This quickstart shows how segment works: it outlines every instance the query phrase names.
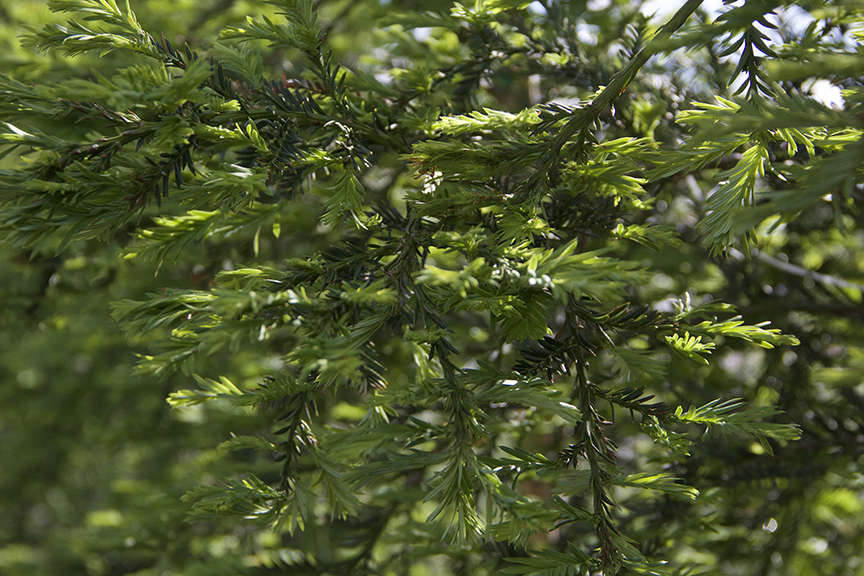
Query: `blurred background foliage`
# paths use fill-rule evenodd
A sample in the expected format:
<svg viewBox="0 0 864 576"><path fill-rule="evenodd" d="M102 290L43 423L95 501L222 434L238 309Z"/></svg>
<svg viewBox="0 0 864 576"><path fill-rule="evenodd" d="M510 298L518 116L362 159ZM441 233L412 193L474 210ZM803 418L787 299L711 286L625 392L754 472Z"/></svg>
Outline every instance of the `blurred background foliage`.
<svg viewBox="0 0 864 576"><path fill-rule="evenodd" d="M134 225L116 231L115 242L74 241L61 253L0 245L0 562L0 573L12 575L188 575L312 573L351 546L328 542L326 532L314 532L299 550L266 526L217 517L190 517L184 493L240 471L266 473L279 465L245 451L229 452L216 446L233 435L251 435L271 425L265 415L217 402L172 408L165 400L172 391L190 387L190 377L182 372L158 379L135 368L148 336L123 335L107 304L176 288L206 289L216 274L257 258L277 260L327 247L331 239L300 214L288 225L310 230L305 245L286 245L272 236L243 231L229 241L189 244L167 266L148 259L123 259ZM700 243L698 226L714 174L710 171L667 180L654 190L653 223L671 225L686 242L658 250L633 244L626 257L644 262L651 274L640 288L643 301L668 301L688 291L734 303L748 320L765 320L800 339L800 347L763 350L728 344L706 367L673 357L666 378L653 387L660 397L707 400L738 395L757 405L775 405L803 429L801 440L776 447L772 458L758 442L730 445L706 439L710 454L695 452L679 475L710 480L711 487L691 506L669 498L659 509L680 523L677 507L692 507L671 541L651 542L652 528L634 508L632 526L625 509L621 523L628 534L647 535L644 545L671 552L671 561L703 565L709 574L864 575L864 303L864 232L859 212L839 213L826 201L773 229L763 225L755 232L757 251L713 254ZM532 33L542 41L560 45L563 56L538 61L515 57L496 60L465 106L458 86L437 93L429 87L430 71L470 68L473 38L435 27L413 28L395 16L450 9L448 1L323 0L318 3L336 59L386 82L415 83L447 113L481 105L515 112L539 102L575 102L590 95L627 61L620 46L630 25L645 25L640 7L630 2L544 2L549 18ZM709 47L651 61L617 105L621 131L673 142L682 128L673 120L684 104L728 93L726 82L734 66ZM22 82L47 81L59 84L106 75L131 63L128 53L60 55L22 47L19 36L29 28L66 20L41 1L1 0L0 5L0 71ZM248 15L274 14L276 9L258 2L214 0L138 0L133 5L144 29L162 33L175 45L208 46L223 27L242 24ZM378 542L380 556L406 555L377 574L500 574L477 550L412 558L408 541ZM208 373L229 375L235 382L256 382L280 363L279 355L241 347L207 357ZM663 461L654 445L632 424L621 420L621 458L637 463ZM792 44L805 32L808 9L830 11L823 3L800 3L780 10L778 37ZM348 392L344 403L330 402L324 421L356 421ZM840 17L827 25L821 40L848 43L850 27ZM838 89L861 88L861 77L828 78L819 87L835 98ZM264 48L266 69L291 73L293 64L278 50ZM532 435L538 451L549 447L554 430L538 424ZM0 160L0 170L21 162L13 153ZM554 535L530 542L534 547L554 546ZM710 23L716 14L702 10L699 18ZM862 202L859 183L853 201Z"/></svg>

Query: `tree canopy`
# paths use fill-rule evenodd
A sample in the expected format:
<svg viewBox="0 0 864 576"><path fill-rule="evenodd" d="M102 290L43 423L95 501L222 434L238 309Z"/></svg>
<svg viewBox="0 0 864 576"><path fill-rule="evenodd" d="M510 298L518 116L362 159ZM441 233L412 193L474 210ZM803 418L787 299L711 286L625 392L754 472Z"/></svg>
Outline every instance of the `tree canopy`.
<svg viewBox="0 0 864 576"><path fill-rule="evenodd" d="M0 574L38 575L571 575L864 575L864 230L862 224L864 133L864 6L860 2L552 0L276 0L268 1L55 0L0 3L0 441Z"/></svg>

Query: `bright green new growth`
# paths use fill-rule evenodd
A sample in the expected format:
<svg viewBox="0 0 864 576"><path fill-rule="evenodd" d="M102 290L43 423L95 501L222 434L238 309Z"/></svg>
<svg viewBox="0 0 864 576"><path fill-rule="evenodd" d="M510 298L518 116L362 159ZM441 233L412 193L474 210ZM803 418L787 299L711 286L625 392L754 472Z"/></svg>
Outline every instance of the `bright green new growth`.
<svg viewBox="0 0 864 576"><path fill-rule="evenodd" d="M698 383L723 358L797 346L799 339L769 325L770 314L734 308L698 286L673 300L652 289L667 251L746 258L775 231L827 202L837 227L860 215L862 132L860 68L838 61L831 78L846 79L845 108L830 108L788 85L810 77L823 52L840 50L810 29L803 42L769 46L764 31L782 2L752 2L726 8L718 21L704 17L698 0L685 1L661 28L622 8L622 57L600 60L593 71L575 45L554 36L579 18L574 3L485 1L429 11L393 9L379 45L349 67L328 43L332 25L310 0L283 0L210 38L178 48L135 16L133 4L104 0L51 1L70 20L29 33L24 44L58 55L110 55L87 79L32 84L0 75L0 152L21 158L0 173L0 235L6 245L35 254L60 254L91 242L112 244L114 261L171 275L189 255L205 262L205 279L179 282L144 299L115 299L112 314L141 355L137 371L153 379L175 379L167 402L188 419L212 412L260 418L211 443L240 464L190 487L183 500L194 518L226 518L238 529L278 534L283 549L255 565L290 566L299 574L398 574L437 555L462 558L464 573L547 574L699 574L713 563L675 550L700 524L698 505L716 506L724 480L687 464L718 446L767 458L799 438L801 430L766 398L744 403L733 385ZM706 104L682 97L675 124L652 108L653 94L640 76L660 66L652 58L708 46L735 67L730 84L747 91ZM546 87L573 84L582 101L535 103L515 109L496 88L495 67L513 67ZM700 221L687 231L659 213L696 177L708 183ZM420 57L412 28L429 27L441 53ZM857 10L825 4L820 9L860 27Z"/></svg>

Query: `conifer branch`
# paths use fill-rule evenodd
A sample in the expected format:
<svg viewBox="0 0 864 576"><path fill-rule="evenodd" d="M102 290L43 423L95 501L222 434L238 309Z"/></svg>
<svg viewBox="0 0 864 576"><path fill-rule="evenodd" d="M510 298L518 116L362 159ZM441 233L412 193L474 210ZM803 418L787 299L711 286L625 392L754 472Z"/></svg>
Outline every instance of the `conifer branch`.
<svg viewBox="0 0 864 576"><path fill-rule="evenodd" d="M638 50L625 67L612 76L607 86L584 108L577 109L558 132L552 145L553 159L557 157L566 142L570 140L574 134L589 130L593 123L611 108L613 102L623 93L642 67L646 64L651 57L665 49L673 33L680 28L702 3L702 0L688 0L676 12L657 32L645 46ZM585 135L581 134L580 140L584 140Z"/></svg>
<svg viewBox="0 0 864 576"><path fill-rule="evenodd" d="M0 491L0 506L13 511L0 525L13 544L0 548L0 570L25 573L99 571L362 573L504 573L530 575L736 573L771 567L760 554L781 553L786 572L853 571L843 552L864 547L849 472L860 455L862 351L854 323L861 271L862 92L851 43L863 41L860 14L840 3L808 11L814 22L805 31L779 26L772 44L762 30L778 1L737 2L712 23L688 25L701 2L689 0L652 36L648 17L623 2L602 11L581 1L463 0L435 13L367 0L333 3L321 19L317 0L274 0L233 22L214 38L200 38L209 8L186 2L167 15L157 0L135 5L114 0L54 0L64 22L29 36L42 53L5 45L0 80L0 259L0 373L13 376L0 406L0 426L29 432L8 438L0 460L14 490ZM742 258L739 240L781 247L824 275L752 251L768 276L793 275L772 296L740 266L718 266L711 251ZM52 523L22 521L44 508L44 493L63 493L84 519L59 523L74 536L71 549ZM793 554L785 541L786 508L801 512L801 538L814 552ZM832 106L817 103L809 78L843 89ZM104 416L106 433L78 421L92 411ZM651 58L678 48L690 49L687 60ZM740 99L728 94L729 77L745 79ZM593 93L595 99L571 108L563 98ZM822 540L838 553L823 563ZM17 34L0 21L0 40ZM39 26L24 10L14 17ZM580 42L585 25L595 38Z"/></svg>

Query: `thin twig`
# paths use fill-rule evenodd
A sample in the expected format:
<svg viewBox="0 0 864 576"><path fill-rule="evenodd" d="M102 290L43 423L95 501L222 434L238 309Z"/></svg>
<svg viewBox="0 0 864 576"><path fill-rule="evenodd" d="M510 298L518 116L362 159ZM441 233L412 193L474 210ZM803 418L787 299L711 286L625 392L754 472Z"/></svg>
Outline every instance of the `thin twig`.
<svg viewBox="0 0 864 576"><path fill-rule="evenodd" d="M813 271L779 259L764 253L755 248L751 248L751 253L754 258L774 268L793 275L804 278L809 278L816 282L829 286L846 289L855 289L864 292L864 285L833 276ZM728 251L730 256L739 261L743 261L746 257L743 253L736 249L730 247Z"/></svg>

